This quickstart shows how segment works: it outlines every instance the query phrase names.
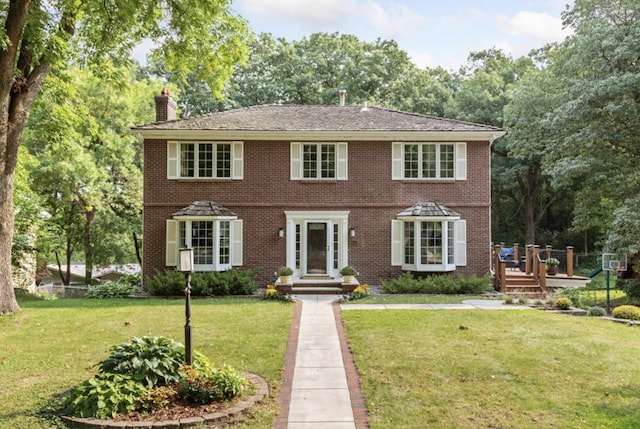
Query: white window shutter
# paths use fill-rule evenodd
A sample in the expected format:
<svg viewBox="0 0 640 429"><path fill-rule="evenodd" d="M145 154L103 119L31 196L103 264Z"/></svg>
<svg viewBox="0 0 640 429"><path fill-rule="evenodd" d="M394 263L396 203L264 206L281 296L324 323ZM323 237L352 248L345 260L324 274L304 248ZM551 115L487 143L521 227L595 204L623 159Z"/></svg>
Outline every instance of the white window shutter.
<svg viewBox="0 0 640 429"><path fill-rule="evenodd" d="M467 266L467 254L466 243L467 239L466 226L466 220L457 220L454 225L455 243L455 266Z"/></svg>
<svg viewBox="0 0 640 429"><path fill-rule="evenodd" d="M392 180L399 180L403 179L404 175L403 168L403 143L392 143Z"/></svg>
<svg viewBox="0 0 640 429"><path fill-rule="evenodd" d="M179 163L178 155L179 153L179 143L175 142L167 142L167 179L175 179L179 177L178 167Z"/></svg>
<svg viewBox="0 0 640 429"><path fill-rule="evenodd" d="M243 180L243 142L233 142L231 146L232 146L232 172L231 170L232 179L237 180Z"/></svg>
<svg viewBox="0 0 640 429"><path fill-rule="evenodd" d="M456 173L456 180L467 180L467 147L466 143L456 143L455 147L456 167L455 165Z"/></svg>
<svg viewBox="0 0 640 429"><path fill-rule="evenodd" d="M348 180L348 148L347 143L337 143L337 180Z"/></svg>
<svg viewBox="0 0 640 429"><path fill-rule="evenodd" d="M231 247L231 266L243 266L243 221L238 219L239 220L232 220L230 223Z"/></svg>
<svg viewBox="0 0 640 429"><path fill-rule="evenodd" d="M290 176L291 180L300 180L302 175L302 143L291 143L290 154Z"/></svg>
<svg viewBox="0 0 640 429"><path fill-rule="evenodd" d="M170 219L166 221L166 266L177 266L178 258L178 227L179 222L175 220Z"/></svg>
<svg viewBox="0 0 640 429"><path fill-rule="evenodd" d="M403 261L403 242L402 238L403 234L403 221L395 219L391 221L391 266L401 266Z"/></svg>

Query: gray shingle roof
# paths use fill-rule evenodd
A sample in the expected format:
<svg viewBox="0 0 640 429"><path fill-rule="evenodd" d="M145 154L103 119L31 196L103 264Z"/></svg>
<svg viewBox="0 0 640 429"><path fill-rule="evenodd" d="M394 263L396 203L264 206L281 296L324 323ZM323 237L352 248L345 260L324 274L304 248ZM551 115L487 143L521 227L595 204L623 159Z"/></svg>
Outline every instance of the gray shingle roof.
<svg viewBox="0 0 640 429"><path fill-rule="evenodd" d="M153 123L136 127L135 130L194 130L299 131L501 131L497 127L405 112L376 107L350 106L271 105L262 105L220 112L216 112L196 117L179 120Z"/></svg>
<svg viewBox="0 0 640 429"><path fill-rule="evenodd" d="M417 217L460 217L460 214L445 206L435 202L419 202L397 214L398 217L412 216Z"/></svg>
<svg viewBox="0 0 640 429"><path fill-rule="evenodd" d="M173 216L221 216L237 216L236 214L212 201L195 201L188 206L181 209L173 214Z"/></svg>

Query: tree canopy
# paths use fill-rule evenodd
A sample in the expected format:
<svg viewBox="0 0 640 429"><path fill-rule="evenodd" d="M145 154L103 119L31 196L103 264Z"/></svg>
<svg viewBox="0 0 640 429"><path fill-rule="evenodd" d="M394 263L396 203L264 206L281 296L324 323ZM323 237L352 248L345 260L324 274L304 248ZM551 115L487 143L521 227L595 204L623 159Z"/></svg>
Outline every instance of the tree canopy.
<svg viewBox="0 0 640 429"><path fill-rule="evenodd" d="M243 62L246 57L247 26L243 19L231 12L229 0L89 0L81 2L70 0L51 2L44 0L10 0L0 5L0 17L4 24L0 29L0 313L8 313L18 310L11 279L11 251L14 225L13 200L13 185L19 147L31 108L52 68L65 68L73 60L81 64L97 64L109 57L116 65L128 63L132 48L146 38L154 41L153 55L158 58L162 57L168 69L173 71L176 79L184 79L191 71L207 83L214 94L219 94L236 64Z"/></svg>

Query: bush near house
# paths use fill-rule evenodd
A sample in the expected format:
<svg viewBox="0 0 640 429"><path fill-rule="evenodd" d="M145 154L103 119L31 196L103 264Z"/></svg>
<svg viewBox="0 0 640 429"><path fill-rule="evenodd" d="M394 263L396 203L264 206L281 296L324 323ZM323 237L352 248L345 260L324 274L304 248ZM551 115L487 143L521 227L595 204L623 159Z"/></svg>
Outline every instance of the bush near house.
<svg viewBox="0 0 640 429"><path fill-rule="evenodd" d="M191 286L191 293L195 296L205 296L252 295L257 289L256 277L259 270L239 270L233 269L228 271L218 272L197 272L193 273L190 280ZM146 288L150 294L160 296L177 296L184 295L185 281L184 274L178 271L172 270L167 270L163 272L156 271L156 274L147 278Z"/></svg>
<svg viewBox="0 0 640 429"><path fill-rule="evenodd" d="M469 275L471 276L459 275L450 276L448 275L433 275L421 278L415 278L411 272L406 272L396 278L388 280L382 280L382 286L385 293L396 294L481 294L487 291L489 284L489 276L485 276Z"/></svg>

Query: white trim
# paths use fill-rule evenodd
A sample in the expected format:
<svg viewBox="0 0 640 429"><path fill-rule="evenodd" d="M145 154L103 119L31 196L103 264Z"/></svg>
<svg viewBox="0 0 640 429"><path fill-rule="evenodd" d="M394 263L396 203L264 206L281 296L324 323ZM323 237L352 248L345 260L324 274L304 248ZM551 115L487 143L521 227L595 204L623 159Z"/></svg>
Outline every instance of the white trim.
<svg viewBox="0 0 640 429"><path fill-rule="evenodd" d="M466 180L466 142L436 141L396 141L392 142L392 180L421 181L445 181ZM405 177L405 147L408 145L418 145L418 177ZM423 149L422 145L436 145L436 177L424 177L424 172L422 168L424 155ZM440 169L441 163L441 150L443 145L453 145L453 177L443 177Z"/></svg>
<svg viewBox="0 0 640 429"><path fill-rule="evenodd" d="M485 142L490 144L496 139L503 136L507 132L498 130L476 131L310 131L306 130L296 131L261 131L239 130L202 130L133 128L129 131L135 135L140 135L144 140L157 139L178 139L186 137L190 139L237 140L247 141L251 140L278 141L323 141L327 142L350 141L402 141L427 142Z"/></svg>
<svg viewBox="0 0 640 429"><path fill-rule="evenodd" d="M306 225L310 223L319 222L327 223L328 227L327 236L329 249L327 259L327 275L335 278L340 277L338 271L343 267L348 265L348 246L349 242L348 231L348 227L349 211L285 211L286 221L286 266L291 267L294 271L294 276L299 277L306 275L306 233ZM339 234L338 241L339 252L337 256L337 270L332 266L333 256L333 230L332 225L338 225ZM296 225L301 225L301 234L300 267L296 266Z"/></svg>

